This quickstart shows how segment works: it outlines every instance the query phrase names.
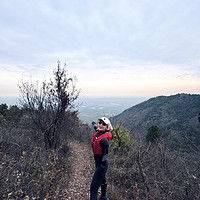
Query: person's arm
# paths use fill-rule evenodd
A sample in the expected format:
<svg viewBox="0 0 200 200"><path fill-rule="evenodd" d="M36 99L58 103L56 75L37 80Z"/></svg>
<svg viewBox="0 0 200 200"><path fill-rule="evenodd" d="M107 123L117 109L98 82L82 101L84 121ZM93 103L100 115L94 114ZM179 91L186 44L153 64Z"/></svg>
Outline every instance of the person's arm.
<svg viewBox="0 0 200 200"><path fill-rule="evenodd" d="M95 131L99 130L98 129L98 127L94 121L93 120L92 125Z"/></svg>
<svg viewBox="0 0 200 200"><path fill-rule="evenodd" d="M106 161L108 156L108 151L109 145L108 138L102 138L102 141L101 139L100 144L102 148L103 152L103 156L102 161Z"/></svg>

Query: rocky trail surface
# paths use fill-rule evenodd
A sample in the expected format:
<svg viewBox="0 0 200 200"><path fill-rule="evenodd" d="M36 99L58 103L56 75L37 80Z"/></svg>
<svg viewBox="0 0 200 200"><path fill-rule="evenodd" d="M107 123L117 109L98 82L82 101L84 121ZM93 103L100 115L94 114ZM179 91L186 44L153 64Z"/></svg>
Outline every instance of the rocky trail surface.
<svg viewBox="0 0 200 200"><path fill-rule="evenodd" d="M70 180L66 190L64 191L62 200L89 200L90 196L90 185L94 171L92 159L92 154L89 148L89 144L88 146L82 144L74 141L70 143L71 154L70 159L71 165L72 163L71 169Z"/></svg>

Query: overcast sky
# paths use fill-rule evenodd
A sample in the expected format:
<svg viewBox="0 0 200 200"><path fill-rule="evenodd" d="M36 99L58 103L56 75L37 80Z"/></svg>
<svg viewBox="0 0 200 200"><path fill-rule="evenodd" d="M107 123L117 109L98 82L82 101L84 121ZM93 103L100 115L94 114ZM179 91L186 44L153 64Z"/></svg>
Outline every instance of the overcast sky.
<svg viewBox="0 0 200 200"><path fill-rule="evenodd" d="M43 80L53 76L52 73L57 66L57 60L60 60L62 64L66 63L67 67L71 74L76 75L78 81L76 86L82 90L81 96L88 96L94 95L103 96L148 96L169 95L179 93L200 93L200 0L137 0L0 0L0 96L15 96L19 94L18 84L21 79L26 79Z"/></svg>

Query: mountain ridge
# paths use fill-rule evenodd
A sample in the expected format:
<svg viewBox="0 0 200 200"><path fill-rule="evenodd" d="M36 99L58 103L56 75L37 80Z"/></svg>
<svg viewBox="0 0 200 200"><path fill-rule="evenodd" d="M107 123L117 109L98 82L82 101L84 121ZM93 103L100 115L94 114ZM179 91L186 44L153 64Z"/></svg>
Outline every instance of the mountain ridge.
<svg viewBox="0 0 200 200"><path fill-rule="evenodd" d="M152 125L156 125L161 129L163 137L167 142L171 146L174 148L176 146L184 146L190 144L200 145L199 132L200 134L200 123L198 120L198 115L200 112L200 94L190 94L180 93L175 95L165 96L160 96L151 98L141 103L131 107L125 110L121 113L111 118L111 122L115 125L120 123L132 133L140 136L145 137L148 130Z"/></svg>

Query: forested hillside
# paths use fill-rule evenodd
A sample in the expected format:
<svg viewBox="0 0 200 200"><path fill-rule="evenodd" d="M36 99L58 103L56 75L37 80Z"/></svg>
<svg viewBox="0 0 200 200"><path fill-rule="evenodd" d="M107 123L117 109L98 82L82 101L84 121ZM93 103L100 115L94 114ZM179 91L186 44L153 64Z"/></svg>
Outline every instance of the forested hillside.
<svg viewBox="0 0 200 200"><path fill-rule="evenodd" d="M200 111L200 95L182 94L176 94L178 95L165 96L161 96L150 99L144 102L130 108L118 115L113 117L111 120L115 125L120 123L129 130L133 134L142 136L144 138L148 130L152 125L156 125L161 129L162 135L170 147L174 148L176 147L180 147L184 148L192 145L195 146L200 144L200 140L199 136L200 130L200 123L198 119L198 115Z"/></svg>

